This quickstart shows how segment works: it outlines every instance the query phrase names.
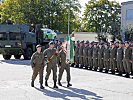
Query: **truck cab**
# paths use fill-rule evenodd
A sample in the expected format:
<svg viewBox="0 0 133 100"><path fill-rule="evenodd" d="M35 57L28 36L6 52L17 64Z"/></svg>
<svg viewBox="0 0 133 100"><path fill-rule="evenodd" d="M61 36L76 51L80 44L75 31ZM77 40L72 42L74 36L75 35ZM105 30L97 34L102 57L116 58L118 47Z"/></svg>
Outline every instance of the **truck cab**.
<svg viewBox="0 0 133 100"><path fill-rule="evenodd" d="M29 26L27 25L0 25L0 54L2 54L4 59L8 60L9 59L10 59L13 54L16 59L21 59L19 58L23 55L26 60L30 59L32 54L35 50L35 47L37 43L36 37L37 37L35 33L31 32L29 32Z"/></svg>

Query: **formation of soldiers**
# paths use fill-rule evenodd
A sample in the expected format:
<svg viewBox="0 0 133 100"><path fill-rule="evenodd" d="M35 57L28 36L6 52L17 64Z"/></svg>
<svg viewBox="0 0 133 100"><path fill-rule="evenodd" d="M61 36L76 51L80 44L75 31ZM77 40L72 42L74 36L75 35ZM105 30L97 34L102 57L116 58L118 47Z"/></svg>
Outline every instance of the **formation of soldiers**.
<svg viewBox="0 0 133 100"><path fill-rule="evenodd" d="M88 69L92 70L97 71L108 73L111 72L113 74L117 73L121 76L125 74L125 77L129 78L131 74L132 76L133 74L133 42L130 42L126 41L125 43L121 42L112 42L108 43L98 42L93 42L85 41L87 42L81 41L80 43L78 40L76 44L75 42L75 67L85 68Z"/></svg>
<svg viewBox="0 0 133 100"><path fill-rule="evenodd" d="M39 45L36 46L37 50L32 56L31 59L31 64L33 72L31 86L34 87L34 82L38 74L39 74L39 78L40 88L43 89L44 89L43 82L43 76L44 68L47 64L46 71L45 82L45 86L49 86L48 84L48 80L52 70L53 74L53 78L54 84L53 88L58 88L58 86L56 84L58 80L58 84L60 86L62 86L61 81L64 70L66 70L67 74L67 87L72 86L72 84L70 84L71 77L70 74L70 67L69 63L66 62L66 51L64 47L65 46L62 46L61 42L55 41L51 41L49 44L49 48L45 49L42 54L42 51L41 53L42 47L43 46ZM57 65L59 69L58 79L57 81ZM44 62L45 60L46 62L46 63Z"/></svg>

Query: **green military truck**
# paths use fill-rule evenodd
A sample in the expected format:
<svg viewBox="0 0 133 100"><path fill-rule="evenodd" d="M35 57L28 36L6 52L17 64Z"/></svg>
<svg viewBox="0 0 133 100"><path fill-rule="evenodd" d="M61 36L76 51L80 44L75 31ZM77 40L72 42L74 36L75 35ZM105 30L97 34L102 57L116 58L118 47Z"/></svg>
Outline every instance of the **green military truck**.
<svg viewBox="0 0 133 100"><path fill-rule="evenodd" d="M29 60L31 58L33 51L34 53L36 48L35 48L37 44L42 44L44 47L48 42L49 41L44 41L43 36L43 31L42 33L41 29L39 25L34 26L36 27L31 29L31 27L27 25L13 25L7 24L9 25L0 25L0 54L2 54L4 59L9 60L13 54L16 60L17 59L21 59L19 58L23 55L25 60Z"/></svg>

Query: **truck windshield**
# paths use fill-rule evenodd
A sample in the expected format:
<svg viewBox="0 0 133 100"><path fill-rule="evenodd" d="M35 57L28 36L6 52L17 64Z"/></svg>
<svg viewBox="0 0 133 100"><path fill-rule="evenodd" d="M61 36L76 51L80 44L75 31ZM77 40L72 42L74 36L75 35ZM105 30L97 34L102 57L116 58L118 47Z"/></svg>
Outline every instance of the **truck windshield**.
<svg viewBox="0 0 133 100"><path fill-rule="evenodd" d="M7 34L5 33L0 33L0 40L7 40Z"/></svg>
<svg viewBox="0 0 133 100"><path fill-rule="evenodd" d="M9 35L9 40L21 40L21 34L17 33L10 32Z"/></svg>

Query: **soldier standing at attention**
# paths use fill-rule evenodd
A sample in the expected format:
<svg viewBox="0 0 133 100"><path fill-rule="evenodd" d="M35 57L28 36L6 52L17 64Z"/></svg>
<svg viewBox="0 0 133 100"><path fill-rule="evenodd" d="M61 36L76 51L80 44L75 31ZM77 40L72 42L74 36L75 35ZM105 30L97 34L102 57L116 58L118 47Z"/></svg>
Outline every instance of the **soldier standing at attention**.
<svg viewBox="0 0 133 100"><path fill-rule="evenodd" d="M123 53L124 55L123 48L123 43L121 43L123 42L119 43L119 48L117 50L117 66L119 73L119 74L121 77L124 71L123 64Z"/></svg>
<svg viewBox="0 0 133 100"><path fill-rule="evenodd" d="M88 55L87 57L88 53L88 44L86 40L85 45L85 46L83 50L83 59L85 68L88 69Z"/></svg>
<svg viewBox="0 0 133 100"><path fill-rule="evenodd" d="M97 71L98 67L98 50L97 43L94 43L93 52L93 61L94 71Z"/></svg>
<svg viewBox="0 0 133 100"><path fill-rule="evenodd" d="M110 65L112 74L115 74L116 62L117 50L117 48L113 42L112 45L110 49Z"/></svg>
<svg viewBox="0 0 133 100"><path fill-rule="evenodd" d="M104 66L103 63L103 55L104 51L103 44L101 43L99 44L98 53L98 61L99 71L102 72Z"/></svg>
<svg viewBox="0 0 133 100"><path fill-rule="evenodd" d="M93 61L92 57L93 49L93 43L90 43L88 49L88 64L90 71L93 67Z"/></svg>
<svg viewBox="0 0 133 100"><path fill-rule="evenodd" d="M82 68L83 66L83 50L84 46L83 43L85 42L81 41L80 43L79 52L79 62L80 66L78 66Z"/></svg>
<svg viewBox="0 0 133 100"><path fill-rule="evenodd" d="M129 45L129 42L125 42L124 54L123 61L123 65L126 73L125 77L128 78L131 76L129 75L131 71L131 62L132 50Z"/></svg>
<svg viewBox="0 0 133 100"><path fill-rule="evenodd" d="M104 60L105 73L108 73L109 69L110 65L109 67L110 63L109 65L110 57L110 51L109 47L107 43L105 43L104 47L105 45L104 52L104 58L103 56Z"/></svg>
<svg viewBox="0 0 133 100"><path fill-rule="evenodd" d="M59 86L62 86L61 82L59 81L61 81L64 70L66 70L67 76L67 87L72 86L72 84L70 84L71 77L70 74L70 67L69 62L66 62L66 53L67 53L64 47L62 46L60 51L59 52L59 56L61 64L61 67L60 65L59 69L58 82Z"/></svg>
<svg viewBox="0 0 133 100"><path fill-rule="evenodd" d="M57 56L58 52L54 47L54 42L52 41L50 42L49 43L49 48L45 50L44 51L43 53L44 57L47 57L47 62L46 73L45 82L45 86L48 86L48 83L47 82L51 73L51 69L53 71L53 75L54 87L52 88L58 88L56 84L57 80Z"/></svg>
<svg viewBox="0 0 133 100"><path fill-rule="evenodd" d="M31 64L33 71L32 79L31 86L34 87L34 82L39 72L39 76L40 88L43 89L44 89L43 84L43 78L44 64L44 60L43 53L41 51L41 45L38 45L36 46L37 50L32 56L31 59Z"/></svg>
<svg viewBox="0 0 133 100"><path fill-rule="evenodd" d="M75 60L74 58L75 62L74 60L75 64L75 67L79 67L79 46L77 42L75 45L75 53L74 51L75 55Z"/></svg>

